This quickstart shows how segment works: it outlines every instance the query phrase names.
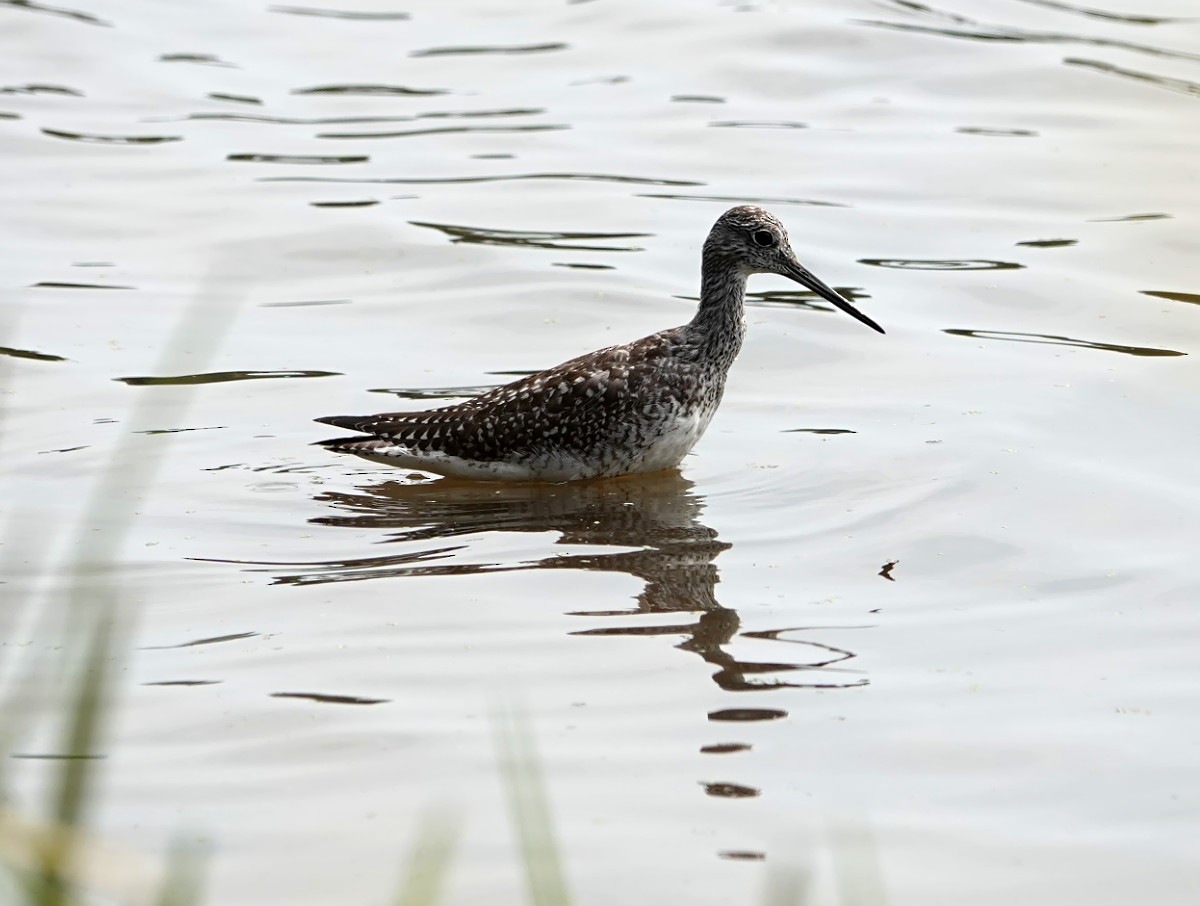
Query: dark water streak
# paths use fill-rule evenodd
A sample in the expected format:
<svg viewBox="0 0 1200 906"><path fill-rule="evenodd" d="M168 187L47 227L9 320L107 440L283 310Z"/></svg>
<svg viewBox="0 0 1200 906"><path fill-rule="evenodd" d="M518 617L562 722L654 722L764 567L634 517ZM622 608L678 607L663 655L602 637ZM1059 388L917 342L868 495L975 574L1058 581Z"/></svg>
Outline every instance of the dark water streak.
<svg viewBox="0 0 1200 906"><path fill-rule="evenodd" d="M517 55L557 51L568 49L568 45L560 42L549 42L540 44L520 45L490 45L438 47L411 51L408 57L415 58L466 55Z"/></svg>
<svg viewBox="0 0 1200 906"><path fill-rule="evenodd" d="M733 205L747 204L764 205L773 205L778 204L838 208L846 208L851 206L845 204L822 200L774 196L726 195L685 194L673 193L640 193L635 197L680 200L690 200L708 202L724 202Z"/></svg>
<svg viewBox="0 0 1200 906"><path fill-rule="evenodd" d="M1099 20L1134 25L1156 25L1198 21L1198 18L1150 16L1142 14L1133 14L1119 13L1075 5L1055 0L1017 0L1045 8Z"/></svg>
<svg viewBox="0 0 1200 906"><path fill-rule="evenodd" d="M273 698L307 700L321 703L359 705L370 705L388 703L388 699L309 692L276 692L269 695Z"/></svg>
<svg viewBox="0 0 1200 906"><path fill-rule="evenodd" d="M258 637L261 633L250 631L235 633L197 639L177 644L153 646L143 646L141 650L169 650L187 648L217 644L233 641L238 641Z"/></svg>
<svg viewBox="0 0 1200 906"><path fill-rule="evenodd" d="M1200 83L1178 78L1173 78L1120 67L1103 61L1071 57L1063 60L1064 64L1077 66L1103 73L1122 77L1195 97L1200 97Z"/></svg>
<svg viewBox="0 0 1200 906"><path fill-rule="evenodd" d="M323 139L357 140L366 139L397 138L470 133L498 133L505 134L562 131L572 128L564 124L530 124L506 126L454 126L383 132L327 133L317 133L316 138Z"/></svg>
<svg viewBox="0 0 1200 906"><path fill-rule="evenodd" d="M99 18L90 13L37 3L32 0L0 0L0 6L53 16L66 18L87 24L103 27L112 27L113 23Z"/></svg>
<svg viewBox="0 0 1200 906"><path fill-rule="evenodd" d="M1188 353L1166 349L1122 345L1088 341L1059 335L1053 335L1007 331L956 329L943 329L944 334L971 338L1048 345L1067 346L1113 352L1142 357L1178 357Z"/></svg>
<svg viewBox="0 0 1200 906"><path fill-rule="evenodd" d="M1005 270L1014 269L1021 269L1026 266L1019 263L996 260L982 259L900 259L863 258L858 259L858 263L884 268L909 270L956 271Z"/></svg>
<svg viewBox="0 0 1200 906"><path fill-rule="evenodd" d="M367 11L354 11L323 8L276 5L268 6L268 11L284 14L322 18L330 18L354 21L404 21L410 19L411 15L407 12Z"/></svg>
<svg viewBox="0 0 1200 906"><path fill-rule="evenodd" d="M132 376L115 378L112 380L132 386L186 386L250 380L308 378L337 376L341 373L313 370L301 371L231 371L165 376Z"/></svg>
<svg viewBox="0 0 1200 906"><path fill-rule="evenodd" d="M1200 54L1167 49L1125 40L1058 32L1040 32L999 25L986 25L966 17L952 16L947 18L963 27L947 27L904 22L862 19L851 20L856 24L899 31L988 42L1002 42L1040 44L1077 44L1122 50L1165 58L1193 61L1200 61ZM938 12L930 8L912 4L909 8L919 8L931 13Z"/></svg>
<svg viewBox="0 0 1200 906"><path fill-rule="evenodd" d="M136 287L126 285L106 284L96 284L61 281L41 281L31 284L29 288L52 289L76 289L99 290L135 290Z"/></svg>
<svg viewBox="0 0 1200 906"><path fill-rule="evenodd" d="M161 62L178 63L188 63L225 68L239 68L237 65L221 59L215 55L204 53L172 53L162 55L157 59Z"/></svg>
<svg viewBox="0 0 1200 906"><path fill-rule="evenodd" d="M446 89L413 88L405 86L371 83L367 84L333 84L294 89L290 92L295 95L332 95L420 97L442 95L449 93Z"/></svg>
<svg viewBox="0 0 1200 906"><path fill-rule="evenodd" d="M370 160L369 156L361 155L320 156L316 155L292 155L257 153L231 153L227 155L226 160L237 162L270 163L298 165L334 165L363 163Z"/></svg>
<svg viewBox="0 0 1200 906"><path fill-rule="evenodd" d="M47 362L61 362L68 361L65 357L36 351L11 347L6 347L0 346L0 356L5 356L22 359Z"/></svg>
<svg viewBox="0 0 1200 906"><path fill-rule="evenodd" d="M638 185L689 186L701 186L702 182L673 179L664 179L593 173L552 172L548 173L509 174L485 176L369 178L340 177L261 177L260 182L320 182L331 183L419 185L424 184L465 184L536 180L596 181Z"/></svg>
<svg viewBox="0 0 1200 906"><path fill-rule="evenodd" d="M0 94L27 95L50 94L74 97L84 97L84 93L76 89L60 85L44 84L26 84L0 87Z"/></svg>
<svg viewBox="0 0 1200 906"><path fill-rule="evenodd" d="M637 246L616 246L576 242L572 240L602 240L644 238L653 234L631 232L623 233L610 233L555 231L527 231L498 229L413 221L409 221L410 225L436 230L450 237L452 243L463 243L563 250L636 252L645 250Z"/></svg>
<svg viewBox="0 0 1200 906"><path fill-rule="evenodd" d="M1141 294L1157 298L1194 304L1200 304L1200 294L1174 291L1160 291L1142 290Z"/></svg>
<svg viewBox="0 0 1200 906"><path fill-rule="evenodd" d="M186 120L236 122L282 125L321 125L414 122L430 119L483 118L529 116L544 114L546 108L530 107L456 111L431 111L407 115L376 115L309 117L286 117L264 114L217 112L201 112L188 114L182 117L166 118L157 121L166 122Z"/></svg>
<svg viewBox="0 0 1200 906"><path fill-rule="evenodd" d="M106 135L90 133L81 133L45 128L41 128L41 132L46 135L67 140L112 145L151 145L182 141L184 136L146 136Z"/></svg>

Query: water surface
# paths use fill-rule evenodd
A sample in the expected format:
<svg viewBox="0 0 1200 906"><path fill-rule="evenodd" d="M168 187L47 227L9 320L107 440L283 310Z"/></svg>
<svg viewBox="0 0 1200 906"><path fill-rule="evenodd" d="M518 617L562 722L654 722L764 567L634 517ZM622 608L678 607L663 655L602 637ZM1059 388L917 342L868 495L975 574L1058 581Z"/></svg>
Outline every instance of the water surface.
<svg viewBox="0 0 1200 906"><path fill-rule="evenodd" d="M112 573L138 613L102 752L59 753L49 732L22 741L8 770L15 806L34 809L57 756L103 756L99 830L115 844L154 857L181 833L212 840L211 903L383 902L423 809L457 810L465 831L447 902L520 901L521 882L488 717L507 696L530 715L577 902L755 903L772 868L809 864L824 879L827 815L870 826L890 903L1192 903L1197 893L1196 545L1200 508L1195 471L1200 326L1196 179L1200 30L1192 3L1079 5L1051 0L810 3L356 3L343 7L80 0L73 8L2 4L5 288L0 327L5 598L62 587L60 558L97 476L122 443L137 517ZM718 417L680 474L577 486L476 487L417 478L308 446L329 433L313 416L436 404L691 317L703 234L727 206L763 203L786 221L802 261L888 329L881 337L771 276L751 282L750 332ZM51 648L52 638L13 618L4 633L24 658ZM195 342L169 340L180 322L197 324ZM166 451L150 488L139 465Z"/></svg>

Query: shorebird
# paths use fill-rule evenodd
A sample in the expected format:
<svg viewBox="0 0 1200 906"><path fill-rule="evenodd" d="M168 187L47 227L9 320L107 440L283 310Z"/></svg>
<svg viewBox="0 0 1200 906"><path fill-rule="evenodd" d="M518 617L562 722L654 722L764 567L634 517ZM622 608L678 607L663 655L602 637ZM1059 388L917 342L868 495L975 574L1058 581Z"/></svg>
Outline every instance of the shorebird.
<svg viewBox="0 0 1200 906"><path fill-rule="evenodd" d="M662 471L676 467L704 433L722 398L727 374L744 341L744 292L749 275L769 272L788 277L880 333L884 330L798 262L783 224L769 212L753 206L738 206L726 211L714 224L703 246L700 304L691 322L631 342L594 351L453 405L424 411L324 417L315 420L360 434L318 442L329 449L404 468L426 471L454 478L497 481L566 481Z"/></svg>

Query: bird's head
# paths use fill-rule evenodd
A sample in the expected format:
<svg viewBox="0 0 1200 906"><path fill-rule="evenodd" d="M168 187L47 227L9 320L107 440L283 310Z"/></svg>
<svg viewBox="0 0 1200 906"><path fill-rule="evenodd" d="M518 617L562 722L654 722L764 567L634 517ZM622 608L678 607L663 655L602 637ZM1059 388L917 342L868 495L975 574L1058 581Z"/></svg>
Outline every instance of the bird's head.
<svg viewBox="0 0 1200 906"><path fill-rule="evenodd" d="M875 321L860 312L846 299L807 270L797 259L783 224L771 213L755 206L739 206L726 211L714 224L704 245L704 257L721 259L727 266L737 267L743 274L772 273L782 275L804 286L835 306L880 333L885 332Z"/></svg>

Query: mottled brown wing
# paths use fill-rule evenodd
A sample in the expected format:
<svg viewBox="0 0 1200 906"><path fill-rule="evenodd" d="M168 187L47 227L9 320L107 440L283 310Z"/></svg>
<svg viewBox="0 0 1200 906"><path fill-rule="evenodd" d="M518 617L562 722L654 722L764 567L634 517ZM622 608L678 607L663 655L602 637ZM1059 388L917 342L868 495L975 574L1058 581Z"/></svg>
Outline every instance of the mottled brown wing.
<svg viewBox="0 0 1200 906"><path fill-rule="evenodd" d="M678 396L691 376L678 369L679 329L657 333L631 344L599 350L497 388L459 404L427 411L387 413L364 417L342 416L323 418L317 421L384 438L420 452L436 451L470 460L499 461L553 449L564 449L584 454L618 435L629 422ZM663 362L676 362L676 372L664 381Z"/></svg>

